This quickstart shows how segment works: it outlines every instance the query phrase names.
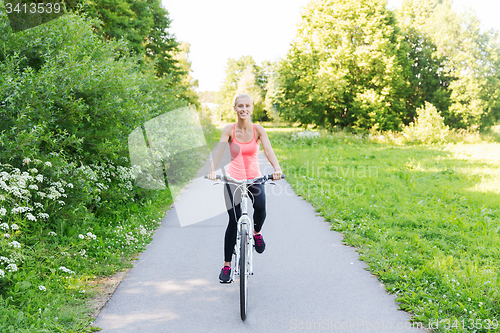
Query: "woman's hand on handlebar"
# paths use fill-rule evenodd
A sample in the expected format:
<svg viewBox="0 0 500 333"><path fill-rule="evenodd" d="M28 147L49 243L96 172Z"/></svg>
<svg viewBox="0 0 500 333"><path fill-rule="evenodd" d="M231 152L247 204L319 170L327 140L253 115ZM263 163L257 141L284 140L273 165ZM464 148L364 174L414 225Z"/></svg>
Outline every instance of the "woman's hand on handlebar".
<svg viewBox="0 0 500 333"><path fill-rule="evenodd" d="M281 169L277 169L273 172L272 176L273 174L273 181L281 180L282 178L282 173Z"/></svg>
<svg viewBox="0 0 500 333"><path fill-rule="evenodd" d="M216 180L216 172L215 171L207 173L207 178L214 181Z"/></svg>

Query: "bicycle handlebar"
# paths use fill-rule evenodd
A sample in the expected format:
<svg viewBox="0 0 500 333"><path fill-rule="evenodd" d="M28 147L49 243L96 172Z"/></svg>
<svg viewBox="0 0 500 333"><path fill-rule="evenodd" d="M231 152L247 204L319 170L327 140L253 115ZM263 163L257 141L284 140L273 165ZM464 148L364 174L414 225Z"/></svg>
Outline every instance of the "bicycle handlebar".
<svg viewBox="0 0 500 333"><path fill-rule="evenodd" d="M216 180L222 180L228 182L242 182L244 181L239 181L228 177L223 175L216 175ZM273 180L273 176L272 174L268 174L254 179L249 179L255 181L261 180L264 180L264 182ZM281 176L281 179L285 179L285 175L283 173ZM205 179L209 179L206 174L204 177Z"/></svg>

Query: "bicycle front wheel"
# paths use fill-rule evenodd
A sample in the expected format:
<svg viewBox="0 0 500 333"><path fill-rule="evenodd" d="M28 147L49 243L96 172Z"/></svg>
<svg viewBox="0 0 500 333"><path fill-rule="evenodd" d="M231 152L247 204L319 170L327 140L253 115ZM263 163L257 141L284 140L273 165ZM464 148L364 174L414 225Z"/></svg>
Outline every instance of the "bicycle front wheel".
<svg viewBox="0 0 500 333"><path fill-rule="evenodd" d="M240 263L239 261L240 269L240 307L241 319L244 321L246 318L247 305L248 291L247 278L248 280L248 269L246 253L247 247L247 239L248 237L246 229L243 229L241 234L240 251Z"/></svg>

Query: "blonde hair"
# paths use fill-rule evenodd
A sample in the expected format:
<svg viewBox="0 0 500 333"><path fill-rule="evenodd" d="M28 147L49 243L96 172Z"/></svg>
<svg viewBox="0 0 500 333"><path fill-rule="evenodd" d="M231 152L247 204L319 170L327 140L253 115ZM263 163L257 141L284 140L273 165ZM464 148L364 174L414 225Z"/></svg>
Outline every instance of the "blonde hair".
<svg viewBox="0 0 500 333"><path fill-rule="evenodd" d="M250 99L253 105L253 100L251 96L248 94L244 93L241 93L239 94L234 97L233 104L233 106L236 106L237 100L240 98L245 98L245 97Z"/></svg>

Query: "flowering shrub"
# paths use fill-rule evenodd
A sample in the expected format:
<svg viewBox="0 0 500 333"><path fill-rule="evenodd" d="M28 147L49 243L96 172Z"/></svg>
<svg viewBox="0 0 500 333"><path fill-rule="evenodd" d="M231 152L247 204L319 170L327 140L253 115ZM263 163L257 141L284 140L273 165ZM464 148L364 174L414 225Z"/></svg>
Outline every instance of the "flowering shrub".
<svg viewBox="0 0 500 333"><path fill-rule="evenodd" d="M119 206L124 202L137 202L133 185L134 169L121 166L117 166L110 162L88 165L78 165L74 163L66 163L61 159L57 159L57 169L53 162L25 158L21 169L5 164L0 164L0 309L3 305L3 300L11 299L10 304L23 303L22 299L26 293L42 292L49 297L52 292L63 292L60 287L71 290L80 288L79 276L93 270L96 262L111 262L120 261L124 252L141 250L150 239L152 232L158 225L157 221L136 224L129 220L116 226L110 225L107 211ZM79 298L86 297L85 293L78 290ZM0 331L4 331L1 322Z"/></svg>
<svg viewBox="0 0 500 333"><path fill-rule="evenodd" d="M307 130L299 132L297 132L293 133L291 137L292 142L299 143L307 145L315 145L320 137L320 133Z"/></svg>
<svg viewBox="0 0 500 333"><path fill-rule="evenodd" d="M427 102L426 102L424 108L417 108L417 112L418 116L414 123L410 123L410 125L403 128L403 135L407 142L426 143L438 143L445 142L449 132L449 128L444 123L444 118L439 113L435 106Z"/></svg>
<svg viewBox="0 0 500 333"><path fill-rule="evenodd" d="M293 133L291 138L294 141L301 139L312 139L317 138L320 136L319 132L314 132L307 130L299 132L297 132Z"/></svg>

